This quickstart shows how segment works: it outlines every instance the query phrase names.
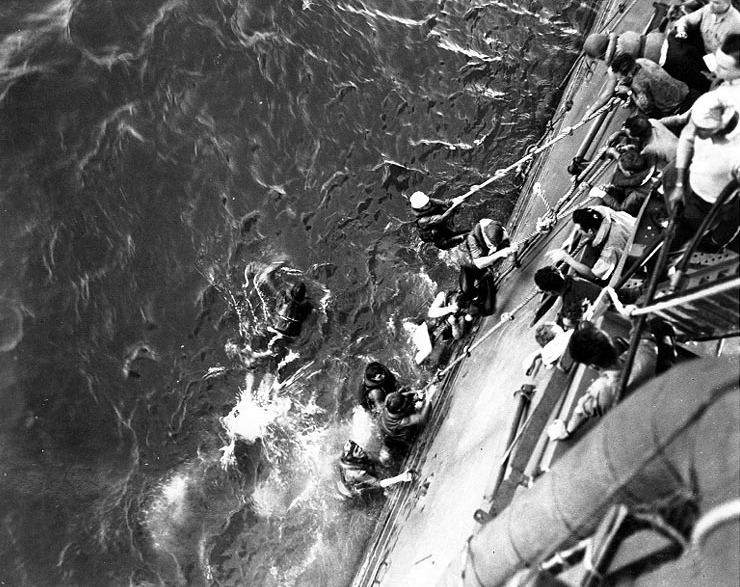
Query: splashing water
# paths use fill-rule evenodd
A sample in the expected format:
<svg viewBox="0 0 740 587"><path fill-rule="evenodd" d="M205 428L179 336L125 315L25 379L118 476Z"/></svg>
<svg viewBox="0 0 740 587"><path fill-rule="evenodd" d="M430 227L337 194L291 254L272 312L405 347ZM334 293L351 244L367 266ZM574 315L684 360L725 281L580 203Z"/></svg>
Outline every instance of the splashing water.
<svg viewBox="0 0 740 587"><path fill-rule="evenodd" d="M355 409L355 389L366 362L379 359L410 386L422 387L431 373L415 364L405 323L420 318L436 292L455 283L453 257L418 243L408 209L407 194L418 188L441 198L457 195L521 155L541 135L591 12L587 4L560 1L471 4L464 2L201 0L28 0L5 12L0 28L0 190L3 249L0 253L0 450L4 493L0 505L0 583L19 587L218 586L348 586L380 504L350 505L335 498L336 458L349 437L375 455L380 443L371 419ZM277 289L304 280L316 310L281 365L249 367L249 356L264 349ZM455 221L463 229L483 217L505 220L517 196L521 178L511 176L462 206Z"/></svg>

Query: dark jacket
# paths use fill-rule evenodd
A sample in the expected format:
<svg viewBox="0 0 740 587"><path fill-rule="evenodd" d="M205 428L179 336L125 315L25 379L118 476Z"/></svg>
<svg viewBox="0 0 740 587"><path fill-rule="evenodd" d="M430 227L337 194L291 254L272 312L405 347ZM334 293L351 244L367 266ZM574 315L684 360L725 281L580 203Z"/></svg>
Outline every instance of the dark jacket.
<svg viewBox="0 0 740 587"><path fill-rule="evenodd" d="M460 308L472 316L490 316L496 311L496 299L497 287L493 276L490 271L472 266L464 266L460 268L459 281L459 292L458 303Z"/></svg>
<svg viewBox="0 0 740 587"><path fill-rule="evenodd" d="M399 414L391 413L385 405L380 414L378 422L385 439L404 444L410 444L415 438L419 431L418 426L414 424L409 424L404 420L415 412L413 402L411 400L407 410Z"/></svg>
<svg viewBox="0 0 740 587"><path fill-rule="evenodd" d="M277 314L274 326L275 330L288 337L295 337L299 336L301 332L302 324L312 311L312 307L309 301L305 300L298 301L293 298L289 292L284 292L278 304L277 310Z"/></svg>
<svg viewBox="0 0 740 587"><path fill-rule="evenodd" d="M435 199L430 199L429 204L422 210L414 210L419 237L424 242L435 243L446 239L455 234L451 218L442 218L442 216L450 207L453 203Z"/></svg>
<svg viewBox="0 0 740 587"><path fill-rule="evenodd" d="M466 244L471 259L474 259L490 255L506 247L510 246L510 240L505 238L496 246L495 250L490 250L483 236L483 230L479 222L477 223L467 236L466 239ZM500 222L494 221L497 225L501 226Z"/></svg>

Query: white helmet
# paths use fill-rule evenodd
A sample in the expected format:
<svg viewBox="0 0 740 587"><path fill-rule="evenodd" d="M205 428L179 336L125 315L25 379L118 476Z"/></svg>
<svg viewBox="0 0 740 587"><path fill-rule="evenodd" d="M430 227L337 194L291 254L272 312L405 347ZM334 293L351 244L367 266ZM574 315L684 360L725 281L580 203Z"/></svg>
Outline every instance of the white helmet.
<svg viewBox="0 0 740 587"><path fill-rule="evenodd" d="M420 191L416 191L410 196L409 200L410 204L413 209L418 210L424 208L429 202L429 198L424 192Z"/></svg>

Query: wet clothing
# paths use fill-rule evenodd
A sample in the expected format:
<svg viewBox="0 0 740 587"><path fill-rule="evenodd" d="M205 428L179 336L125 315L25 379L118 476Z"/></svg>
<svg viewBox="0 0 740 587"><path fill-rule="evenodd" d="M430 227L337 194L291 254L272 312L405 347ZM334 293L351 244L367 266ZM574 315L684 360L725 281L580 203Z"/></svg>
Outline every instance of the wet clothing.
<svg viewBox="0 0 740 587"><path fill-rule="evenodd" d="M359 497L373 491L381 490L375 464L369 458L360 462L353 460L349 460L342 458L339 462L339 470L341 483L346 490L341 493L348 497Z"/></svg>
<svg viewBox="0 0 740 587"><path fill-rule="evenodd" d="M616 211L622 211L636 217L644 201L648 196L652 187L651 180L655 171L655 165L651 165L645 157L645 165L639 170L634 170L628 175L618 166L613 175L611 184L603 187L605 193L600 199L604 205Z"/></svg>
<svg viewBox="0 0 740 587"><path fill-rule="evenodd" d="M647 58L657 63L660 57L660 51L664 39L664 35L657 31L652 31L646 35L641 35L634 31L626 31L618 35L615 33L610 34L609 44L605 57L605 61L608 67L617 55L628 54L635 58Z"/></svg>
<svg viewBox="0 0 740 587"><path fill-rule="evenodd" d="M476 259L488 256L511 245L509 238L505 236L499 245L494 248L490 247L483 235L483 229L478 222L466 237L466 246L471 259ZM491 223L498 226L503 230L503 234L507 235L500 222L494 221Z"/></svg>
<svg viewBox="0 0 740 587"><path fill-rule="evenodd" d="M383 365L379 365L385 377L382 381L376 382L364 377L358 388L357 397L358 404L363 407L366 411L371 411L375 410L377 405L382 405L387 395L396 391L398 384L395 375Z"/></svg>
<svg viewBox="0 0 740 587"><path fill-rule="evenodd" d="M415 413L412 402L409 402L409 409L403 413L399 414L391 413L385 405L382 410L378 421L379 425L387 444L396 445L407 445L411 444L418 434L421 428L418 425L411 423L409 416Z"/></svg>
<svg viewBox="0 0 740 587"><path fill-rule="evenodd" d="M497 287L492 273L486 269L479 269L473 266L461 266L459 277L459 289L458 304L461 310L472 316L490 316L496 311L496 301Z"/></svg>
<svg viewBox="0 0 740 587"><path fill-rule="evenodd" d="M450 315L433 318L427 318L426 323L429 330L430 337L433 344L440 340L448 340L454 337L452 324L449 322ZM456 302L458 295L458 291L448 291L444 292L440 292L435 300L435 303L441 294L443 297L438 307L447 307ZM463 320L461 311L454 315L457 321Z"/></svg>
<svg viewBox="0 0 740 587"><path fill-rule="evenodd" d="M423 242L432 243L438 248L446 250L458 245L463 241L466 231L459 231L454 228L451 217L442 218L442 215L452 206L452 202L448 202L430 198L427 206L421 210L413 210L416 217L416 223L419 236Z"/></svg>
<svg viewBox="0 0 740 587"><path fill-rule="evenodd" d="M301 332L302 324L312 311L312 307L309 301L305 300L297 300L291 296L290 292L284 292L282 295L277 307L277 314L274 326L273 326L276 331L285 336L293 338L299 336Z"/></svg>

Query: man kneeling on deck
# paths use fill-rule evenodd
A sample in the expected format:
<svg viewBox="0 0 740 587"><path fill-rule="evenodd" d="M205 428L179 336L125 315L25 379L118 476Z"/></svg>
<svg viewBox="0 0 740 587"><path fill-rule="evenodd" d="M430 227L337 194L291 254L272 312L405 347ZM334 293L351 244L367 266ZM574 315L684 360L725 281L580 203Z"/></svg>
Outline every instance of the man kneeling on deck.
<svg viewBox="0 0 740 587"><path fill-rule="evenodd" d="M624 212L615 211L607 207L598 205L574 210L572 217L580 232L580 237L597 257L593 264L579 261L572 257L566 250L571 244L567 243L564 248L554 250L547 252L547 258L550 263L564 262L577 273L581 276L601 284L610 278L619 263L622 254L625 250L631 234L635 227L635 218Z"/></svg>
<svg viewBox="0 0 740 587"><path fill-rule="evenodd" d="M344 447L339 463L339 469L340 479L337 483L337 488L341 496L349 499L361 497L377 493L395 484L413 481L415 477L413 471L409 469L396 476L381 479L378 473L379 464L368 455L365 450L352 440L348 440Z"/></svg>
<svg viewBox="0 0 740 587"><path fill-rule="evenodd" d="M571 336L568 348L574 361L588 365L599 373L599 377L591 384L585 394L579 399L572 415L567 422L556 418L550 425L547 432L551 440L559 440L567 438L572 434L588 419L602 416L618 402L623 372L623 366L628 354L628 345L622 340L614 341L608 333L589 322L585 322ZM649 330L643 330L632 368L629 375L627 393L631 392L656 374L656 368L658 357L658 348L653 335Z"/></svg>

